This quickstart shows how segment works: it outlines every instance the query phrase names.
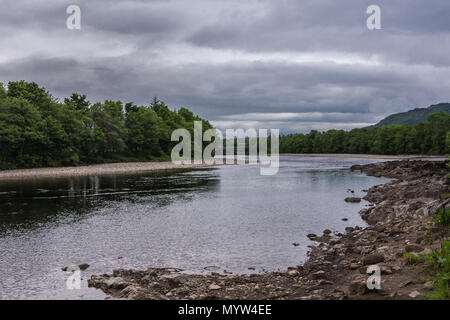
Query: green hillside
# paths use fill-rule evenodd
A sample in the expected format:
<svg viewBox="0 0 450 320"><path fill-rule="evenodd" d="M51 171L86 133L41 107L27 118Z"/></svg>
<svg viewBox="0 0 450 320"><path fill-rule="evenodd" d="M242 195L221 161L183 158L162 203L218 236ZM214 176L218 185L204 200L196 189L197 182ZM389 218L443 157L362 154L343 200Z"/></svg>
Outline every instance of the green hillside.
<svg viewBox="0 0 450 320"><path fill-rule="evenodd" d="M415 125L427 121L428 115L439 112L443 111L450 114L450 103L439 103L441 104L432 105L427 108L417 108L413 110L406 112L399 113L391 115L382 120L378 123L372 126L366 128L374 128L382 126L394 124L409 125Z"/></svg>

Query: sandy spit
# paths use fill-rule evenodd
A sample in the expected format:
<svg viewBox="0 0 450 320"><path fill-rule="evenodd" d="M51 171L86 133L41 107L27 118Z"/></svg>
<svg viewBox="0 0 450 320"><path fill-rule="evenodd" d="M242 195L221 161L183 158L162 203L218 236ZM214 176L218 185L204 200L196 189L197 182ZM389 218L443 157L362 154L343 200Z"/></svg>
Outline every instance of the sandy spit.
<svg viewBox="0 0 450 320"><path fill-rule="evenodd" d="M161 170L182 169L186 169L206 166L207 165L191 164L176 165L171 162L137 162L133 163L118 163L102 164L74 167L64 167L42 168L8 170L0 171L0 181L42 178L59 177L96 175L107 174L112 174L135 173Z"/></svg>

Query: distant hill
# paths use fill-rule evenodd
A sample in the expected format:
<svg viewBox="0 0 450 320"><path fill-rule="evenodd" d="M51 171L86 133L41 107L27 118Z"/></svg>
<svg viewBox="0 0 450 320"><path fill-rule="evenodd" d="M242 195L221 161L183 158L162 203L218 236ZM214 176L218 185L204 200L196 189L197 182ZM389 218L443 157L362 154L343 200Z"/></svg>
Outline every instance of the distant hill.
<svg viewBox="0 0 450 320"><path fill-rule="evenodd" d="M427 121L428 115L439 112L443 111L450 114L450 103L439 103L441 104L432 105L427 108L418 108L405 112L394 114L389 116L382 120L378 123L374 125L367 127L369 129L378 127L386 125L396 124L409 125L415 125Z"/></svg>

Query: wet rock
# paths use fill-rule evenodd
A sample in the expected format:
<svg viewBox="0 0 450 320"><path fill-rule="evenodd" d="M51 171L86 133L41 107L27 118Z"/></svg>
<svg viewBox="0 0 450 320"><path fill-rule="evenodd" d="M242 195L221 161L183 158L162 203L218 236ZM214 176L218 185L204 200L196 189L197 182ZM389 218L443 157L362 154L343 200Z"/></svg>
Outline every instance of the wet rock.
<svg viewBox="0 0 450 320"><path fill-rule="evenodd" d="M212 284L208 286L209 290L217 290L221 289L221 286L214 284Z"/></svg>
<svg viewBox="0 0 450 320"><path fill-rule="evenodd" d="M365 294L369 291L367 287L366 280L362 278L358 278L360 279L353 280L350 285L349 284L348 291L349 295L360 295L360 296Z"/></svg>
<svg viewBox="0 0 450 320"><path fill-rule="evenodd" d="M83 271L87 269L88 268L89 268L90 265L85 263L83 264L78 265L78 266L82 272Z"/></svg>
<svg viewBox="0 0 450 320"><path fill-rule="evenodd" d="M290 276L295 277L300 275L299 271L295 270L290 270L286 273Z"/></svg>
<svg viewBox="0 0 450 320"><path fill-rule="evenodd" d="M361 198L357 197L347 197L346 199L345 197L345 202L354 203L359 203L361 202Z"/></svg>
<svg viewBox="0 0 450 320"><path fill-rule="evenodd" d="M416 297L420 296L420 292L416 291L412 291L414 292L411 292L408 296L412 298L418 298Z"/></svg>
<svg viewBox="0 0 450 320"><path fill-rule="evenodd" d="M393 273L392 269L387 265L383 264L379 264L381 274L384 275L389 275Z"/></svg>
<svg viewBox="0 0 450 320"><path fill-rule="evenodd" d="M306 296L303 296L298 299L302 300L317 300L321 299L321 296L315 295L310 295Z"/></svg>
<svg viewBox="0 0 450 320"><path fill-rule="evenodd" d="M81 264L79 265L74 265L62 267L61 270L66 272L72 272L78 270L84 271L85 270L89 267L89 264Z"/></svg>
<svg viewBox="0 0 450 320"><path fill-rule="evenodd" d="M206 266L208 267L204 267L204 270L211 271L218 270L221 268L217 266Z"/></svg>
<svg viewBox="0 0 450 320"><path fill-rule="evenodd" d="M410 280L408 280L404 282L399 285L399 288L403 288L408 286L412 284L413 282Z"/></svg>
<svg viewBox="0 0 450 320"><path fill-rule="evenodd" d="M350 269L352 270L356 270L356 269L360 268L360 265L355 263L351 263L350 265Z"/></svg>
<svg viewBox="0 0 450 320"><path fill-rule="evenodd" d="M143 288L137 286L131 285L123 289L120 293L120 295L132 300L168 300L169 298L164 294L162 294L155 292L148 291Z"/></svg>
<svg viewBox="0 0 450 320"><path fill-rule="evenodd" d="M409 244L405 246L405 252L409 252L407 253L414 252L419 252L423 251L423 248L420 246L416 244Z"/></svg>
<svg viewBox="0 0 450 320"><path fill-rule="evenodd" d="M365 266L369 265L373 265L382 262L384 262L385 259L383 255L382 254L374 253L375 254L370 254L363 257L362 261Z"/></svg>
<svg viewBox="0 0 450 320"><path fill-rule="evenodd" d="M324 279L326 278L326 274L325 271L321 270L316 272L311 275L312 279L318 280L319 279Z"/></svg>
<svg viewBox="0 0 450 320"><path fill-rule="evenodd" d="M121 290L127 287L128 285L123 279L122 277L109 277L111 278L102 279L98 279L97 277L96 281L101 284L100 285L105 287L108 289L112 289ZM94 275L91 279L91 280L95 280Z"/></svg>
<svg viewBox="0 0 450 320"><path fill-rule="evenodd" d="M345 230L347 233L352 233L354 230L354 228L352 227L346 227Z"/></svg>
<svg viewBox="0 0 450 320"><path fill-rule="evenodd" d="M166 281L170 288L175 288L180 286L183 282L183 276L180 274L174 273L170 273L172 274L167 274L163 275L158 279L165 281Z"/></svg>

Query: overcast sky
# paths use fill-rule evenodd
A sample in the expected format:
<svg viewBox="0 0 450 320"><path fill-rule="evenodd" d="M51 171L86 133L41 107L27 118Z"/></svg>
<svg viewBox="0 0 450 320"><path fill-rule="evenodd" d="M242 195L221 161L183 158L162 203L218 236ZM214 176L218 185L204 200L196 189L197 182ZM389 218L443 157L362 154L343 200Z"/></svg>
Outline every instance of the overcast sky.
<svg viewBox="0 0 450 320"><path fill-rule="evenodd" d="M352 128L372 124L389 114L450 100L450 0L345 0L245 0L133 0L112 1L108 0L2 0L0 14L0 81L22 80L35 81L61 99L75 92L87 94L91 103L108 98L147 105L155 95L172 107L188 107L197 114L210 120L219 128L255 127L260 128L279 128L285 131L307 131L311 129ZM79 5L82 11L81 30L67 30L66 25L66 8L73 3ZM374 3L381 7L382 30L368 30L366 26L366 8Z"/></svg>

